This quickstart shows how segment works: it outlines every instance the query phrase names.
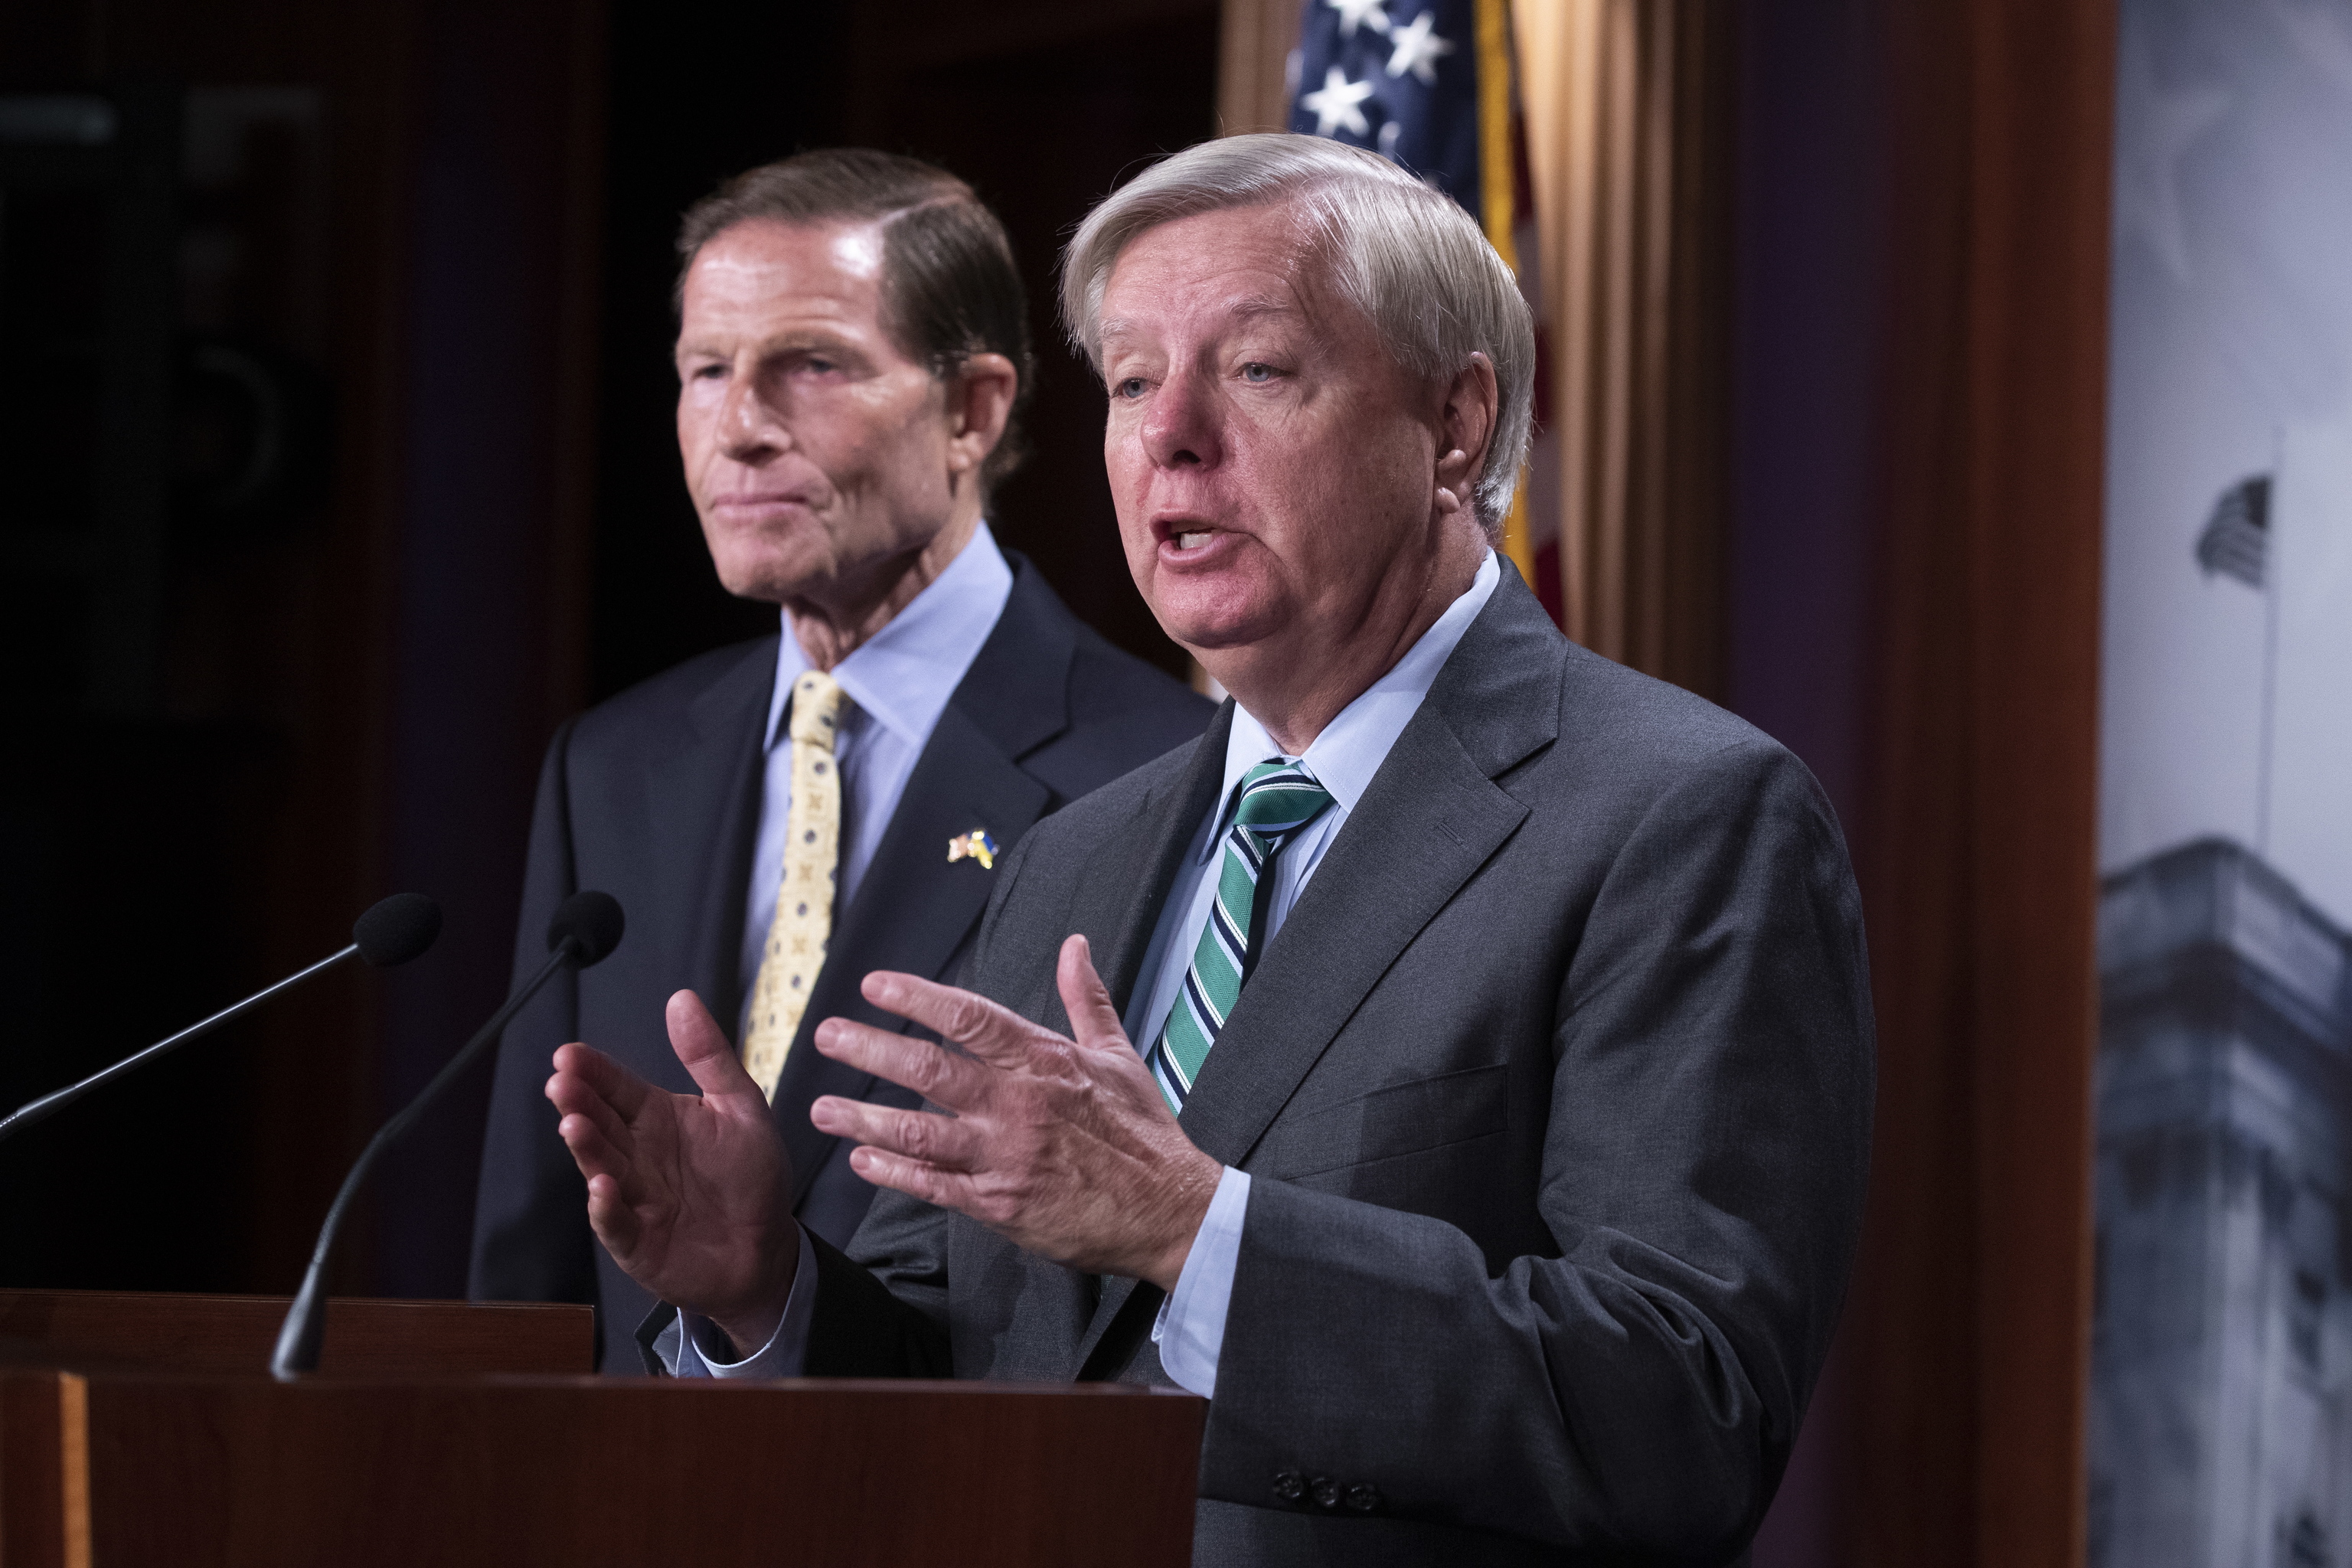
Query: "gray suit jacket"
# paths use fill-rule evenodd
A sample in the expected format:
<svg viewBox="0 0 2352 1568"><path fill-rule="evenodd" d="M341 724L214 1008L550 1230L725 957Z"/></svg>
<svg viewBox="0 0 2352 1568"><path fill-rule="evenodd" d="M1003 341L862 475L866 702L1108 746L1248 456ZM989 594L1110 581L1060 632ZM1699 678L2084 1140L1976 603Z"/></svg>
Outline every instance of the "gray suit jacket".
<svg viewBox="0 0 2352 1568"><path fill-rule="evenodd" d="M1199 1562L1725 1562L1742 1552L1776 1486L1835 1323L1862 1211L1873 1082L1872 1026L1859 904L1838 826L1818 784L1787 751L1732 716L1570 644L1507 572L1268 948L1198 1079L1181 1123L1201 1148L1254 1178L1200 1473ZM1159 1292L1044 1263L959 1215L886 1193L844 1255L821 1247L811 1373L1166 1381L1146 1332ZM1195 744L1129 774L1038 825L1000 879L968 977L974 989L1065 1030L1053 970L1065 934L1087 932L1122 1008L1189 839L1216 799L1231 709Z"/></svg>

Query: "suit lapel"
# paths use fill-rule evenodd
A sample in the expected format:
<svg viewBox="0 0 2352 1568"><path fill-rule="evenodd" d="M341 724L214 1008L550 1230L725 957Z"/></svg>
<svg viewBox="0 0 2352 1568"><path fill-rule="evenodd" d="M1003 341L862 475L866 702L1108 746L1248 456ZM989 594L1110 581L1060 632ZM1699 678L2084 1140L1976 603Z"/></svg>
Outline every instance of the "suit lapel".
<svg viewBox="0 0 2352 1568"><path fill-rule="evenodd" d="M1084 879L1072 908L1072 930L1087 934L1095 952L1097 971L1122 1016L1129 1005L1158 921L1200 823L1217 802L1232 722L1233 704L1228 700L1213 717L1186 766L1139 812L1135 828L1096 852L1099 873ZM1046 1022L1066 1033L1068 1021L1055 999Z"/></svg>
<svg viewBox="0 0 2352 1568"><path fill-rule="evenodd" d="M1187 1100L1181 1121L1196 1145L1228 1165L1243 1161L1368 993L1408 944L1515 831L1528 811L1493 779L1556 737L1566 646L1515 573L1506 574L1379 770L1245 986Z"/></svg>
<svg viewBox="0 0 2352 1568"><path fill-rule="evenodd" d="M970 858L951 863L946 858L950 838L984 826L1000 844L1010 845L1050 807L1049 790L1013 763L956 707L944 710L832 943L782 1073L774 1100L777 1121L791 1156L796 1205L831 1152L834 1140L808 1121L808 1107L822 1094L861 1099L873 1088L873 1076L823 1055L810 1038L825 1017L843 1016L892 1030L906 1028L906 1021L872 1006L858 991L866 973L885 969L936 978L946 968L985 906L996 875Z"/></svg>
<svg viewBox="0 0 2352 1568"><path fill-rule="evenodd" d="M1360 1003L1408 944L1517 828L1528 810L1492 781L1556 738L1567 645L1507 562L1501 583L1439 675L1255 973L1202 1068L1180 1121L1196 1145L1228 1165L1242 1162ZM1113 996L1123 1011L1185 846L1214 801L1232 721L1229 703L1204 736L1184 784L1133 838L1149 847L1127 855L1139 888L1120 923ZM1076 1379L1111 1378L1128 1367L1163 1295L1158 1288L1118 1277L1102 1279L1094 1311L1069 1363ZM1104 886L1097 908L1114 897Z"/></svg>
<svg viewBox="0 0 2352 1568"><path fill-rule="evenodd" d="M1098 850L1102 874L1087 878L1073 906L1073 929L1087 933L1097 954L1097 968L1118 1012L1126 1014L1150 942L1200 823L1217 803L1234 712L1230 700L1219 709L1183 770L1140 810L1134 828ZM1097 1381L1117 1375L1131 1355L1139 1315L1155 1311L1161 1293L1153 1286L1138 1297L1136 1279L1083 1275L1021 1255L1032 1268L1045 1268L1099 1290L1070 1363L1075 1380ZM1066 1032L1069 1022L1055 995L1045 1012L1047 1026ZM1134 1310L1122 1313L1132 1297Z"/></svg>
<svg viewBox="0 0 2352 1568"><path fill-rule="evenodd" d="M729 1028L740 1005L740 951L743 921L743 896L755 841L763 773L761 741L775 672L778 642L771 637L751 647L688 706L684 742L647 763L647 806L656 907L629 912L633 930L673 945L671 962L659 970L696 991ZM660 1056L682 1081L683 1073L664 1051Z"/></svg>
<svg viewBox="0 0 2352 1568"><path fill-rule="evenodd" d="M883 1028L904 1029L905 1021L871 1006L858 991L865 975L880 968L940 979L979 921L996 875L972 859L947 860L949 839L980 828L1007 849L1058 802L1049 788L1018 766L1018 759L1067 728L1067 682L1076 643L1071 621L1024 560L1008 553L1016 578L1005 608L960 682L918 762L855 897L842 915L779 1080L772 1110L791 1156L796 1206L835 1142L809 1121L808 1108L823 1094L861 1100L874 1089L874 1077L823 1056L811 1043L814 1031L826 1017L845 1016Z"/></svg>

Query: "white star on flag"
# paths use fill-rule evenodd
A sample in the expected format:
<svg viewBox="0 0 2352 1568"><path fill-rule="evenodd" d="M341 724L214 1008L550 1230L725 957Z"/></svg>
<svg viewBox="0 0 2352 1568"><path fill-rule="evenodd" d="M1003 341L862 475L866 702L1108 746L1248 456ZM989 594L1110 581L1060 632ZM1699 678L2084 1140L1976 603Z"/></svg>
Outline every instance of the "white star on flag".
<svg viewBox="0 0 2352 1568"><path fill-rule="evenodd" d="M1391 32L1391 26L1385 15L1383 7L1384 0L1327 0L1327 5L1340 13L1339 25L1342 37L1352 37L1360 25L1369 26L1375 33L1385 36Z"/></svg>
<svg viewBox="0 0 2352 1568"><path fill-rule="evenodd" d="M1434 15L1426 9L1408 26L1391 31L1389 35L1394 48L1386 68L1389 77L1400 77L1409 70L1424 85L1435 85L1435 61L1454 52L1456 45L1434 34Z"/></svg>
<svg viewBox="0 0 2352 1568"><path fill-rule="evenodd" d="M1330 137L1338 128L1343 127L1350 133L1360 137L1370 133L1370 125L1359 106L1372 95L1375 84L1368 78L1362 82L1349 83L1339 65L1329 66L1322 89L1300 96L1299 106L1318 116L1317 136Z"/></svg>

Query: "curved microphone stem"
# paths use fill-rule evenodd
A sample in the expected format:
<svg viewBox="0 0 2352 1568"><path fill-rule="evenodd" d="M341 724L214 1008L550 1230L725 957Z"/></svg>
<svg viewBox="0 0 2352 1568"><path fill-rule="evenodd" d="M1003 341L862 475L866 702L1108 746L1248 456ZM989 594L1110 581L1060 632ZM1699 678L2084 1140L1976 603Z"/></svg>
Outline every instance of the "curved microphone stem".
<svg viewBox="0 0 2352 1568"><path fill-rule="evenodd" d="M356 942L331 956L191 1026L66 1088L26 1104L0 1121L0 1139L43 1120L109 1081L183 1044L205 1035L313 975L362 952Z"/></svg>
<svg viewBox="0 0 2352 1568"><path fill-rule="evenodd" d="M423 1111L494 1042L512 1017L556 973L584 957L586 950L577 938L565 938L540 971L518 991L407 1105L374 1135L349 1173L325 1217L307 1272L281 1328L271 1363L272 1374L284 1381L315 1370L322 1344L325 1300L322 1282L326 1266L346 1211L378 1156L406 1131Z"/></svg>

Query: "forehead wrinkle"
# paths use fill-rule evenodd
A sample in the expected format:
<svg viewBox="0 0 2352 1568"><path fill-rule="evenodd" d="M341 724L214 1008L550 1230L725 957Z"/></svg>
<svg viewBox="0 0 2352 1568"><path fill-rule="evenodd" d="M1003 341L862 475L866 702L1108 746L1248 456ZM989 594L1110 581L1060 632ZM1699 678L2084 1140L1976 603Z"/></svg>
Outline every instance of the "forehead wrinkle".
<svg viewBox="0 0 2352 1568"><path fill-rule="evenodd" d="M723 324L704 323L696 331L682 331L674 347L677 353L718 353L747 346L762 355L802 349L851 350L856 346L855 325L840 310L827 313L811 312L814 319L798 321L769 330L730 330Z"/></svg>
<svg viewBox="0 0 2352 1568"><path fill-rule="evenodd" d="M1261 295L1252 295L1227 301L1223 307L1225 318L1244 321L1276 318L1304 318L1307 313L1298 301ZM1124 317L1107 317L1099 326L1099 337L1103 342L1140 335L1150 335L1150 330L1141 322Z"/></svg>
<svg viewBox="0 0 2352 1568"><path fill-rule="evenodd" d="M1303 317L1306 313L1298 301L1261 296L1241 298L1228 303L1227 310L1230 316L1245 321L1280 317Z"/></svg>

